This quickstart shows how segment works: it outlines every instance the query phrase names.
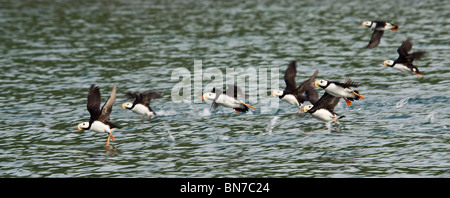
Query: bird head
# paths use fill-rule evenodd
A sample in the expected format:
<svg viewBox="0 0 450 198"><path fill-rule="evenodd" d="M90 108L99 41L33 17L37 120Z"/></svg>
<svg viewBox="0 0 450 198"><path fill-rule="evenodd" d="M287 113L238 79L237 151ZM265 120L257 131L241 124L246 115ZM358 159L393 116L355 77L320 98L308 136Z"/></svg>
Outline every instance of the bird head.
<svg viewBox="0 0 450 198"><path fill-rule="evenodd" d="M90 123L88 122L83 122L79 124L78 124L76 128L78 130L80 130L85 129L85 130L89 128L90 127Z"/></svg>
<svg viewBox="0 0 450 198"><path fill-rule="evenodd" d="M317 80L314 82L314 86L319 87L326 87L328 82L329 81L323 80Z"/></svg>
<svg viewBox="0 0 450 198"><path fill-rule="evenodd" d="M202 95L202 100L214 100L216 98L216 94L214 93L208 92L210 93L206 93Z"/></svg>
<svg viewBox="0 0 450 198"><path fill-rule="evenodd" d="M272 92L272 95L273 97L278 96L282 96L283 95L283 91L279 90L276 90Z"/></svg>
<svg viewBox="0 0 450 198"><path fill-rule="evenodd" d="M122 104L121 107L121 108L126 109L131 109L133 105L134 104L130 102L126 102Z"/></svg>
<svg viewBox="0 0 450 198"><path fill-rule="evenodd" d="M364 27L371 27L372 23L371 21L365 21L361 23L361 26Z"/></svg>
<svg viewBox="0 0 450 198"><path fill-rule="evenodd" d="M312 107L313 109L313 105L307 105L303 107L302 110L304 112L308 112Z"/></svg>
<svg viewBox="0 0 450 198"><path fill-rule="evenodd" d="M394 65L394 61L390 60L385 60L385 62L384 60L382 64L385 66L393 66Z"/></svg>

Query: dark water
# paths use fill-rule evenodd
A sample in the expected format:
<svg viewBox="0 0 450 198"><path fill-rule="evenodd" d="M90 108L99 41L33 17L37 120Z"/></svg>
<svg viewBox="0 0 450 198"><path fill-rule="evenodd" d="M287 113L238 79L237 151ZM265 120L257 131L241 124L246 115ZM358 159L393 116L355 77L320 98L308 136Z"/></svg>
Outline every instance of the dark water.
<svg viewBox="0 0 450 198"><path fill-rule="evenodd" d="M450 60L450 4L446 1L254 1L117 1L2 1L0 8L0 171L0 177L450 177L450 106ZM326 124L308 116L300 117L295 114L298 109L281 101L277 113L260 113L261 104L253 104L258 110L245 114L236 114L232 109L220 108L216 111L209 111L210 103L174 103L170 91L180 81L171 79L172 72L179 67L194 72L194 60L202 60L203 69L218 68L225 73L226 68L280 68L279 87L284 88L282 76L289 61L296 60L298 65L297 83L319 69L319 79L343 80L347 76L361 84L359 90L367 98L347 107L343 101L336 107L336 112L344 114L337 131L330 130ZM114 82L118 87L118 97L111 116L112 121L124 127L114 132L116 140L110 148L105 148L106 134L74 130L78 123L90 119L86 107L86 94L92 83L99 85L105 101ZM381 66L383 60L397 58L396 48L408 37L413 38L414 50L427 50L427 56L415 62L425 77L421 78ZM141 91L149 89L161 90L163 97L151 102L158 115L150 120L119 107L126 99L123 94L128 91ZM364 49L372 33L359 25L366 20L387 20L401 25L398 32L386 32L379 47L372 50ZM197 100L201 95L191 95Z"/></svg>

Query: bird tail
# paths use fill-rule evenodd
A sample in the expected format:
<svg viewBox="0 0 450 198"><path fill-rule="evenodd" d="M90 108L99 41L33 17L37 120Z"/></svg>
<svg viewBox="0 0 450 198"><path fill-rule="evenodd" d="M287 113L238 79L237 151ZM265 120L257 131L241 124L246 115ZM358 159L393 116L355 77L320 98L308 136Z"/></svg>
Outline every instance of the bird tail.
<svg viewBox="0 0 450 198"><path fill-rule="evenodd" d="M249 111L249 107L245 106L241 107L243 108L234 108L237 114L238 113L244 113Z"/></svg>
<svg viewBox="0 0 450 198"><path fill-rule="evenodd" d="M334 120L332 121L336 124L340 124L337 122L337 120L345 117L344 115L340 115L336 114L336 116L340 116Z"/></svg>
<svg viewBox="0 0 450 198"><path fill-rule="evenodd" d="M391 30L396 31L397 33L399 25L393 24L391 24Z"/></svg>
<svg viewBox="0 0 450 198"><path fill-rule="evenodd" d="M243 102L242 103L242 104L253 109L257 109L256 108L250 105Z"/></svg>
<svg viewBox="0 0 450 198"><path fill-rule="evenodd" d="M425 54L425 51L418 51L410 54L413 59L418 59L422 58Z"/></svg>
<svg viewBox="0 0 450 198"><path fill-rule="evenodd" d="M237 113L246 112L250 111L249 110L249 107L253 109L257 109L256 108L252 106L241 101L241 105L242 104L241 108L234 108Z"/></svg>

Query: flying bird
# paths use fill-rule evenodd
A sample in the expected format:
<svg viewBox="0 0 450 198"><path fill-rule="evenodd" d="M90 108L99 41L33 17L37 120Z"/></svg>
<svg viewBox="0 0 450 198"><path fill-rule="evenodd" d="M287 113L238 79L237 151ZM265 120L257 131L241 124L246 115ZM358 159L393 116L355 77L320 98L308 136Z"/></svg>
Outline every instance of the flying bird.
<svg viewBox="0 0 450 198"><path fill-rule="evenodd" d="M150 117L156 115L156 111L155 113L150 106L150 100L158 98L162 95L160 93L153 91L145 91L147 92L139 93L134 93L130 92L126 93L126 96L130 99L134 99L134 103L128 102L123 103L121 107L124 109L128 109L136 113L147 116L147 118L152 118Z"/></svg>
<svg viewBox="0 0 450 198"><path fill-rule="evenodd" d="M389 60L387 60L383 61L383 65L388 66L401 71L407 72L411 72L419 76L419 77L423 77L422 76L419 70L413 63L414 60L422 58L425 54L425 51L418 51L410 54L409 52L412 48L413 45L410 38L409 38L403 42L401 46L397 49L399 56L395 61Z"/></svg>
<svg viewBox="0 0 450 198"><path fill-rule="evenodd" d="M245 112L249 111L249 107L253 109L255 109L256 108L252 106L248 104L247 104L238 98L238 95L243 95L243 93L241 89L236 85L227 85L228 87L226 91L222 91L221 89L213 87L212 92L206 93L202 95L202 100L212 100L213 102L211 108L213 109L217 109L219 105L235 109L236 113Z"/></svg>
<svg viewBox="0 0 450 198"><path fill-rule="evenodd" d="M377 47L379 44L383 35L385 30L392 30L397 32L399 26L395 24L389 23L385 21L366 21L362 22L361 26L370 28L373 32L370 40L368 46L367 44L367 48L371 49Z"/></svg>
<svg viewBox="0 0 450 198"><path fill-rule="evenodd" d="M297 87L295 78L296 78L297 69L296 68L296 62L292 61L288 66L285 72L284 79L286 86L284 91L280 90L276 90L272 92L272 96L276 96L292 105L296 105L299 109L298 113L301 114L301 107L305 101L309 101L313 104L317 103L318 98L318 94L312 85L312 83L318 75L318 69L311 75L309 79L305 80L301 85Z"/></svg>
<svg viewBox="0 0 450 198"><path fill-rule="evenodd" d="M309 113L314 117L319 120L325 121L328 122L332 121L336 124L338 124L337 120L346 116L341 116L333 111L335 107L339 102L340 98L332 95L327 92L325 92L323 96L317 101L315 105L307 105L301 109L304 111Z"/></svg>
<svg viewBox="0 0 450 198"><path fill-rule="evenodd" d="M89 90L88 97L87 105L87 109L90 114L90 120L87 122L83 122L77 125L76 130L91 130L97 132L104 133L108 133L108 138L105 146L109 146L110 139L114 140L112 133L112 131L120 127L111 123L110 120L110 116L112 109L114 103L116 99L116 84L114 84L110 95L100 110L101 97L99 87L92 84Z"/></svg>
<svg viewBox="0 0 450 198"><path fill-rule="evenodd" d="M346 102L348 106L350 106L352 101L361 99L365 99L361 94L360 96L359 91L351 89L353 88L351 87L356 87L360 86L356 82L352 81L347 77L343 83L335 81L319 80L314 81L314 86L323 88L326 92L336 97L342 97Z"/></svg>

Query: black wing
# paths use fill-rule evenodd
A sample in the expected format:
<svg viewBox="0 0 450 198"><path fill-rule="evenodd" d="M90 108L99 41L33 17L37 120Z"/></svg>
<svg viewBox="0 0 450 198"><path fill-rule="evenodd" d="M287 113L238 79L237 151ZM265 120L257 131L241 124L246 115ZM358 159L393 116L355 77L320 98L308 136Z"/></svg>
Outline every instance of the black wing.
<svg viewBox="0 0 450 198"><path fill-rule="evenodd" d="M219 105L219 104L214 101L211 106L210 109L210 111L213 110L217 109Z"/></svg>
<svg viewBox="0 0 450 198"><path fill-rule="evenodd" d="M216 93L216 97L215 97L214 101L217 100L218 97L223 93L222 89L214 87L213 86L212 93Z"/></svg>
<svg viewBox="0 0 450 198"><path fill-rule="evenodd" d="M408 52L412 49L412 44L410 40L410 38L409 38L403 42L401 46L397 49L397 51L399 55L399 59L406 59L409 54Z"/></svg>
<svg viewBox="0 0 450 198"><path fill-rule="evenodd" d="M141 104L145 105L143 106L148 106L150 105L150 101L153 99L159 98L161 95L161 93L153 91L147 91L145 92L140 94L141 100Z"/></svg>
<svg viewBox="0 0 450 198"><path fill-rule="evenodd" d="M425 51L420 51L409 54L409 52L412 48L413 45L411 41L411 38L408 38L408 39L404 41L397 51L399 55L398 59L394 61L396 62L394 63L405 63L403 64L408 65L412 64L413 60L415 59L419 59L425 55Z"/></svg>
<svg viewBox="0 0 450 198"><path fill-rule="evenodd" d="M286 86L285 91L293 92L297 87L296 84L296 79L295 81L297 71L296 68L296 63L295 61L291 61L291 62L288 66L288 67L285 72L284 79Z"/></svg>
<svg viewBox="0 0 450 198"><path fill-rule="evenodd" d="M358 87L359 85L357 82L350 80L347 76L344 82L344 87L348 88L351 87Z"/></svg>
<svg viewBox="0 0 450 198"><path fill-rule="evenodd" d="M229 96L231 96L235 98L235 100L236 98L237 100L239 95L240 97L244 96L244 95L240 87L236 85L227 84L227 88L228 87L226 91L224 92L223 93Z"/></svg>
<svg viewBox="0 0 450 198"><path fill-rule="evenodd" d="M314 112L317 110L322 109L326 109L330 111L330 112L334 112L334 110L335 106L339 103L340 99L340 97L336 97L331 95L326 92L324 94L309 111Z"/></svg>
<svg viewBox="0 0 450 198"><path fill-rule="evenodd" d="M216 89L214 86L211 92L213 93L217 93L216 92ZM218 91L220 94L221 91L222 90L218 89L217 90L220 90Z"/></svg>
<svg viewBox="0 0 450 198"><path fill-rule="evenodd" d="M318 98L318 94L312 85L312 84L315 80L317 76L319 71L317 69L311 77L310 75L310 78L304 81L293 93L299 100L300 103L302 103L307 100L314 104L317 102ZM306 97L303 96L303 93L305 93Z"/></svg>
<svg viewBox="0 0 450 198"><path fill-rule="evenodd" d="M110 118L110 116L112 109L114 102L115 104L116 96L116 88L117 90L116 84L114 84L110 95L103 106L102 105L101 113L98 119L99 121L108 122L109 122Z"/></svg>
<svg viewBox="0 0 450 198"><path fill-rule="evenodd" d="M419 51L409 54L411 60L418 59L422 58L425 54L425 51Z"/></svg>
<svg viewBox="0 0 450 198"><path fill-rule="evenodd" d="M374 30L373 35L372 33L371 39L368 45L367 44L367 48L371 49L377 47L379 44L384 33L384 31L382 30Z"/></svg>
<svg viewBox="0 0 450 198"><path fill-rule="evenodd" d="M90 122L97 120L101 113L100 107L101 99L99 87L94 84L91 85L88 95L87 108L90 114Z"/></svg>
<svg viewBox="0 0 450 198"><path fill-rule="evenodd" d="M310 101L310 103L314 105L315 104L316 104L318 100L319 100L317 91L316 90L312 88L313 89L307 89L305 92L306 96L306 100L309 101Z"/></svg>

